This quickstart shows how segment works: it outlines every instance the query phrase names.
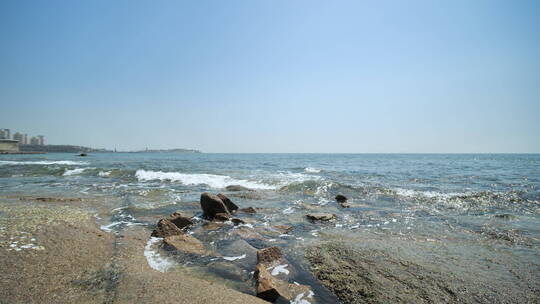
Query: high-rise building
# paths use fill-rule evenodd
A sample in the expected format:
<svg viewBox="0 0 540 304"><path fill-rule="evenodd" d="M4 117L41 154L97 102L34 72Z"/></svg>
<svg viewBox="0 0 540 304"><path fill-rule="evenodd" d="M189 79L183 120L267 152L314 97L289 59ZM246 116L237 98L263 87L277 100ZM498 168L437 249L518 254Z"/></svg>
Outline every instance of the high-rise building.
<svg viewBox="0 0 540 304"><path fill-rule="evenodd" d="M11 139L10 129L0 129L0 139Z"/></svg>
<svg viewBox="0 0 540 304"><path fill-rule="evenodd" d="M36 137L32 137L30 140L30 144L33 145L39 145L39 139Z"/></svg>
<svg viewBox="0 0 540 304"><path fill-rule="evenodd" d="M16 140L20 143L18 144L22 144L23 136L24 135L18 132L16 132L15 134L14 132L13 139L14 140Z"/></svg>
<svg viewBox="0 0 540 304"><path fill-rule="evenodd" d="M38 144L40 145L44 145L45 144L44 141L44 137L43 135L39 135L37 136L38 140Z"/></svg>
<svg viewBox="0 0 540 304"><path fill-rule="evenodd" d="M29 135L17 132L13 135L13 139L16 140L18 140L20 145L24 145L28 144L28 136Z"/></svg>

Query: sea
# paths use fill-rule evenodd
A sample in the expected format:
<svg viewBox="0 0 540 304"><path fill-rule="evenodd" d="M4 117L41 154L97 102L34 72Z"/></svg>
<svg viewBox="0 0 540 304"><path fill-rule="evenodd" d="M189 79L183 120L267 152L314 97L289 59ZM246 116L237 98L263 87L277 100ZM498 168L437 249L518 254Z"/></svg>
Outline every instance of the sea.
<svg viewBox="0 0 540 304"><path fill-rule="evenodd" d="M358 249L367 248L382 250L404 261L412 262L470 283L471 288L486 288L486 293L502 290L519 298L519 293L532 294L539 292L540 268L540 154L222 154L200 153L94 153L85 157L64 153L51 153L36 155L0 155L0 196L78 197L101 200L109 212L95 217L101 229L108 233L118 233L133 226L147 226L150 232L158 218L176 211L193 216L197 223L203 224L199 202L202 192L223 193L241 208L254 207L258 212L254 215L238 215L248 220L242 226L256 231L262 237L249 242L256 248L277 245L286 253L291 265L297 268L295 282L309 284L321 303L332 301L332 295L309 274L309 265L302 257L303 249L318 243L339 239ZM216 261L209 258L171 256L156 244L161 240L149 237L145 252L150 266L159 271L190 271L248 293L253 293L251 278L254 262L244 262L246 255L226 248L235 240L231 231L239 228L231 224L225 228L209 233L197 228L191 232L227 262L235 263L240 270L238 276L207 266ZM305 214L321 212L336 214L335 221L321 223L308 221ZM349 208L343 208L334 200L338 193L348 198ZM272 231L274 225L292 225L293 231L286 233ZM233 184L250 189L238 192L226 190Z"/></svg>

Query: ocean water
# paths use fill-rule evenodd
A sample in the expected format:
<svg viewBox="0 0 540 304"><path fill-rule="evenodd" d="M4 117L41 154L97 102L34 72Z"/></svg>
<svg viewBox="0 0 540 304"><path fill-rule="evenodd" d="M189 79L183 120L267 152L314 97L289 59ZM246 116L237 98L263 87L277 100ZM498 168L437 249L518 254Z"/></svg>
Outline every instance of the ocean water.
<svg viewBox="0 0 540 304"><path fill-rule="evenodd" d="M103 153L80 157L70 154L50 154L41 155L0 155L0 195L80 197L101 198L110 211L109 216L98 219L103 230L114 233L132 225L145 225L151 228L156 218L178 211L200 216L199 199L201 192L225 193L239 206L261 208L250 220L247 226L258 230L264 239L250 243L256 248L274 244L282 248L299 270L295 280L312 286L319 301L328 302L333 298L308 273L302 258L302 248L318 242L338 237L354 246L385 250L405 260L427 265L440 273L450 273L463 280L491 286L491 290L503 285L510 299L519 298L520 293L535 293L539 291L540 253L540 155L536 154L186 154L164 153ZM244 272L245 277L208 272L208 259L169 256L155 247L159 240L149 239L145 253L151 266L161 271L186 271L186 267L216 280L221 280L242 291L252 293L248 277L253 266L241 252L227 251L233 240L232 227L211 233L196 227L191 233ZM304 217L309 212L329 212L337 215L337 220L331 223L310 223ZM268 233L273 225L292 225L294 229L290 234ZM351 208L341 208L333 199L338 193L349 197ZM241 185L254 191L227 192L225 186Z"/></svg>

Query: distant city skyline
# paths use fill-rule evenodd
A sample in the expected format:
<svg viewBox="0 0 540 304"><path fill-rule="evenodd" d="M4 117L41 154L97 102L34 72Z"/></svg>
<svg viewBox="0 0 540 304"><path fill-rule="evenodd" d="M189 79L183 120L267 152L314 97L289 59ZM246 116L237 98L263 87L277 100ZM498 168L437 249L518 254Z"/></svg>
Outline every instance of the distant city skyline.
<svg viewBox="0 0 540 304"><path fill-rule="evenodd" d="M20 143L18 144L27 145L29 144L34 145L45 145L45 136L41 135L34 136L29 139L27 133L22 133L17 131L13 133L12 134L11 129L6 128L4 129L0 129L0 139L5 139L16 140Z"/></svg>
<svg viewBox="0 0 540 304"><path fill-rule="evenodd" d="M68 144L120 150L183 148L214 152L468 153L540 153L540 1L301 1L101 1L51 1L1 1L0 9L0 124L31 134L46 134L48 144Z"/></svg>

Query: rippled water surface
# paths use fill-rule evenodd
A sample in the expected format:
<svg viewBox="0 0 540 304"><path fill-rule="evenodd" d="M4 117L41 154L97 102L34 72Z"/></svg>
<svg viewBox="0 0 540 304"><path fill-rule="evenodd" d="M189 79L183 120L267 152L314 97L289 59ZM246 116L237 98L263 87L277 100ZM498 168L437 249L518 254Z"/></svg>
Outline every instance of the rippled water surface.
<svg viewBox="0 0 540 304"><path fill-rule="evenodd" d="M316 285L308 275L302 272L301 249L315 242L338 236L355 246L384 249L406 260L432 265L436 271L452 273L460 277L496 285L495 281L510 282L517 287L508 293L537 292L540 260L540 155L477 155L411 154L225 154L115 153L111 154L93 154L85 158L67 154L25 155L0 155L0 194L5 195L38 195L86 197L102 197L111 205L110 219L101 219L104 230L113 232L131 225L153 225L158 217L178 210L198 217L200 209L197 203L202 192L225 193L240 207L251 206L262 209L254 216L244 216L263 238L249 243L257 248L274 244L282 247L299 269L296 279L306 284ZM238 277L222 270L208 272L208 265L216 261L171 257L151 251L156 240L149 240L146 253L154 266L164 271L174 271L175 267L187 267L202 276L213 276L242 291L252 290L248 283L253 261L247 257L224 261L232 263L240 270ZM235 226L209 233L203 229L202 221L191 232L209 247L225 257L239 257L243 254L233 249ZM310 223L304 217L309 212L329 212L337 215L337 220L331 223ZM351 208L341 208L333 199L338 193L349 197ZM293 232L285 234L272 230L272 226L280 224L294 226ZM230 185L241 185L254 191L227 192L224 188ZM325 290L314 287L316 295L324 299Z"/></svg>

